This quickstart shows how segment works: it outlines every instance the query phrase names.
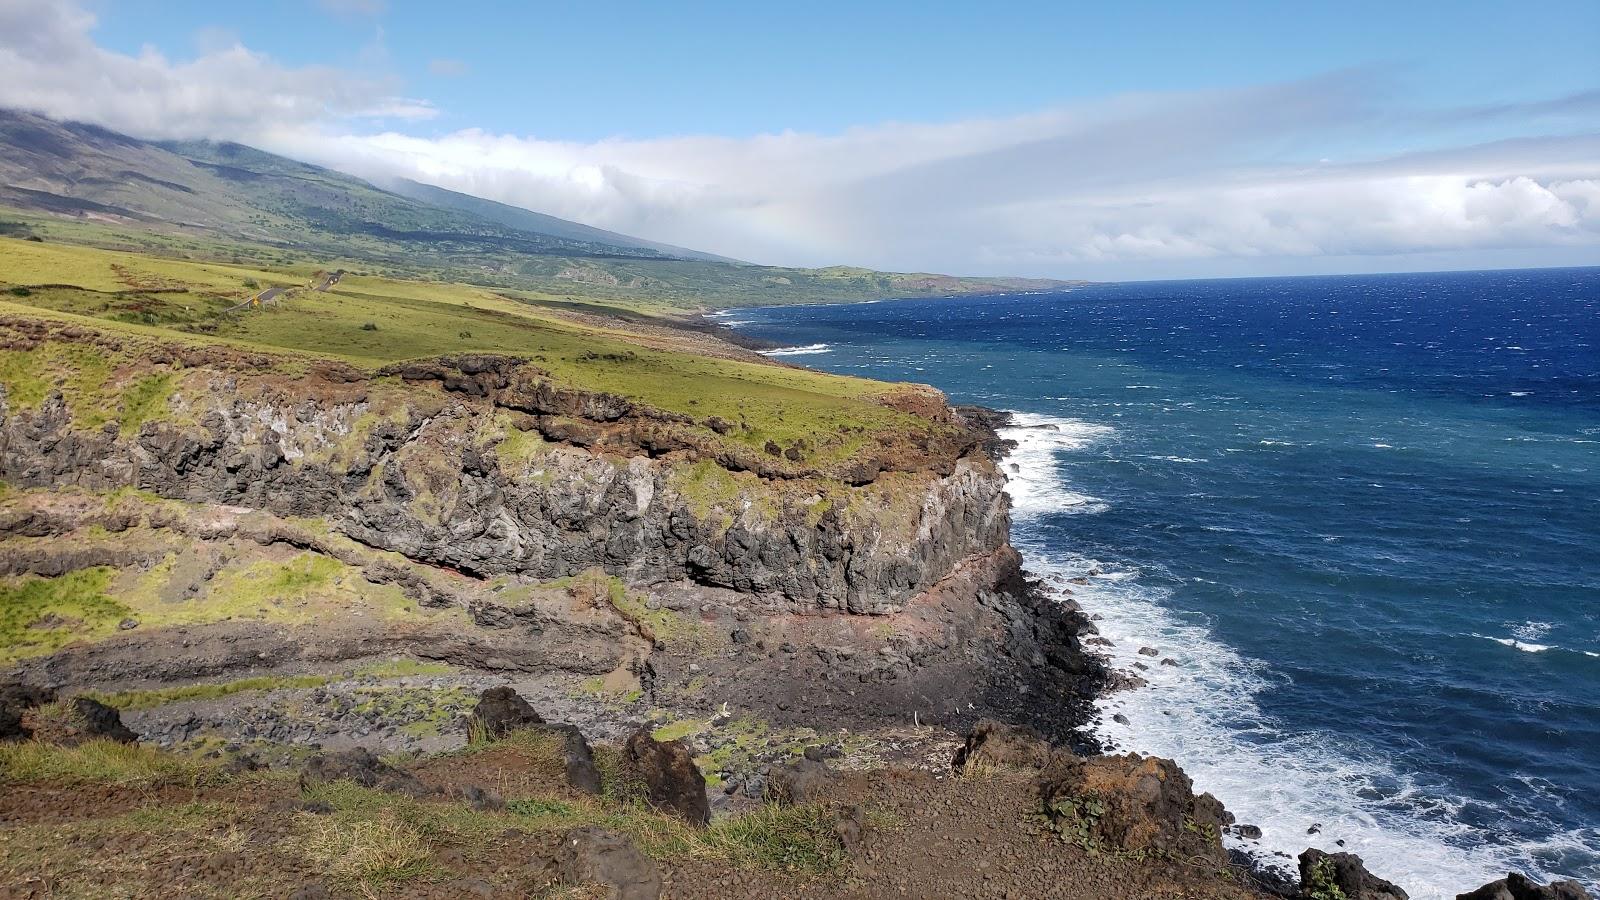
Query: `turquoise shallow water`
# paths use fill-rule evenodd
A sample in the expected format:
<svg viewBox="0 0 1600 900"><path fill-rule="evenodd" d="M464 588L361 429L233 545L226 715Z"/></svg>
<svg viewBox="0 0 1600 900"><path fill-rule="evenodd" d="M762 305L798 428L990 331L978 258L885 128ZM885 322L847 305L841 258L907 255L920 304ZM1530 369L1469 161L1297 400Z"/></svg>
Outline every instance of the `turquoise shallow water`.
<svg viewBox="0 0 1600 900"><path fill-rule="evenodd" d="M1115 284L1051 294L736 311L739 329L799 349L790 360L835 371L933 383L956 399L1020 412L1012 487L1017 509L1013 537L1039 575L1093 575L1076 596L1099 621L1120 666L1152 662L1135 651L1153 645L1179 665L1149 667L1150 688L1104 699L1102 735L1122 747L1172 755L1241 817L1266 830L1257 852L1295 853L1309 845L1351 849L1419 897L1452 896L1514 866L1600 885L1600 268L1505 272Z"/></svg>

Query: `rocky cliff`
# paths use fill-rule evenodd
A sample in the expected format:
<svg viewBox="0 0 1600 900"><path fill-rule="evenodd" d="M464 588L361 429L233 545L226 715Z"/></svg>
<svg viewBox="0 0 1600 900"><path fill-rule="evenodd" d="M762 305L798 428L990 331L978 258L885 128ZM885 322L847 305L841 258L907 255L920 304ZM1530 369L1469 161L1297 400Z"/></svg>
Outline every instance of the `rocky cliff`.
<svg viewBox="0 0 1600 900"><path fill-rule="evenodd" d="M168 498L262 509L284 517L317 518L361 543L473 576L514 575L545 581L597 568L634 582L688 581L778 598L799 607L877 614L893 611L971 558L988 556L1006 544L1008 517L1002 477L980 449L981 429L963 429L941 405L933 411L945 428L936 435L888 436L866 454L822 470L805 465L801 453L773 454L718 435L733 424L711 422L712 429L608 395L561 390L531 366L495 356L430 360L371 374L328 364L287 375L276 362L189 348L157 347L117 374L122 381L158 371L171 395L159 413L137 423L85 414L61 386L27 405L10 393L0 400L0 478L16 486L136 487ZM105 339L77 330L13 335L11 345L37 354L67 342Z"/></svg>

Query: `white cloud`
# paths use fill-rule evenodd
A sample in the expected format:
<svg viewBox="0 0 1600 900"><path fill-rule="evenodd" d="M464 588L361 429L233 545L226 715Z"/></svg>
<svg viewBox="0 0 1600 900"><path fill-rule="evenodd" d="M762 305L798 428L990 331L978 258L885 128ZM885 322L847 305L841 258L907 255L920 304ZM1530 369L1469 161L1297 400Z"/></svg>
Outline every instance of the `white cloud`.
<svg viewBox="0 0 1600 900"><path fill-rule="evenodd" d="M408 119L429 118L435 111L427 102L394 97L392 84L321 66L288 68L244 46L224 32L208 31L200 35L201 54L190 61L172 61L151 47L134 56L107 51L95 44L91 34L95 18L72 4L47 0L0 0L0 104L94 123L146 137L173 138L217 136L242 137L266 128L307 125L344 117Z"/></svg>
<svg viewBox="0 0 1600 900"><path fill-rule="evenodd" d="M1550 248L1600 257L1600 137L1519 141L1345 163L1245 163L1271 147L1303 147L1305 159L1320 159L1319 145L1371 127L1378 116L1338 78L1287 87L1176 97L1141 97L1011 119L879 126L830 135L788 133L742 138L691 137L571 143L467 131L427 139L393 132L367 136L285 133L266 138L282 151L375 176L400 175L626 232L755 260L821 264L843 261L886 268L1134 276L1154 262L1189 262L1189 271L1211 271L1219 260L1301 260L1300 268L1317 268L1315 258Z"/></svg>
<svg viewBox="0 0 1600 900"><path fill-rule="evenodd" d="M197 59L173 63L150 50L134 58L100 49L91 39L92 18L66 3L0 0L0 101L145 135L230 138L371 177L403 176L640 236L763 262L813 265L843 262L884 268L1098 277L1404 267L1406 256L1443 265L1471 265L1487 259L1600 261L1600 135L1591 134L1596 91L1545 102L1417 113L1393 107L1394 85L1377 72L1345 72L1296 83L1173 95L1128 96L1022 116L937 123L888 123L830 134L787 132L742 137L690 136L569 142L469 129L442 135L357 131L352 116L408 121L433 115L430 103L399 97L394 85L327 68L286 68L236 42L212 36ZM1579 134L1472 144L1487 135L1559 130L1576 122ZM454 69L450 60L435 60L435 72Z"/></svg>

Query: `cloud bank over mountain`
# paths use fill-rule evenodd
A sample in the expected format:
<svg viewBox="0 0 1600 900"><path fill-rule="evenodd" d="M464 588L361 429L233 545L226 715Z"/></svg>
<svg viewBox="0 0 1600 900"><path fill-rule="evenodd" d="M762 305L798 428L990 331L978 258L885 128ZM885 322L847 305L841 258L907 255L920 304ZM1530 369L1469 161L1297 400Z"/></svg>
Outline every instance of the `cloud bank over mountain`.
<svg viewBox="0 0 1600 900"><path fill-rule="evenodd" d="M1350 70L1298 82L1222 90L1123 96L1009 117L932 123L888 122L827 134L788 132L735 137L703 135L571 142L473 130L429 132L434 105L407 97L394 77L327 67L288 67L233 40L176 62L150 49L132 57L97 45L91 15L66 3L0 0L0 104L103 125L144 137L232 139L365 176L403 176L607 228L753 261L803 265L850 263L880 268L1109 278L1600 262L1600 91L1532 103L1424 110L1399 104L1394 73Z"/></svg>

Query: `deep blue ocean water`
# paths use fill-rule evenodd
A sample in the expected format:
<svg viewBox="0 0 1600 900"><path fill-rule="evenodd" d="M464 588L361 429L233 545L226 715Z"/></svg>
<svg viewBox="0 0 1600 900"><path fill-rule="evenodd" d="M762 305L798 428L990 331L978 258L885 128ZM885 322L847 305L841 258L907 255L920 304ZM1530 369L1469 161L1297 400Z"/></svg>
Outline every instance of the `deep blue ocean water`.
<svg viewBox="0 0 1600 900"><path fill-rule="evenodd" d="M1103 699L1101 733L1119 747L1171 755L1243 820L1266 829L1257 851L1295 854L1306 846L1353 850L1417 897L1451 896L1514 868L1600 885L1600 269L1108 284L1057 293L748 310L722 315L743 331L800 349L789 360L839 372L934 384L955 399L1020 412L1013 458L1014 539L1037 574L1058 579L1094 574L1070 591L1098 621L1117 666L1147 665L1148 688ZM1179 665L1136 655L1150 645Z"/></svg>

